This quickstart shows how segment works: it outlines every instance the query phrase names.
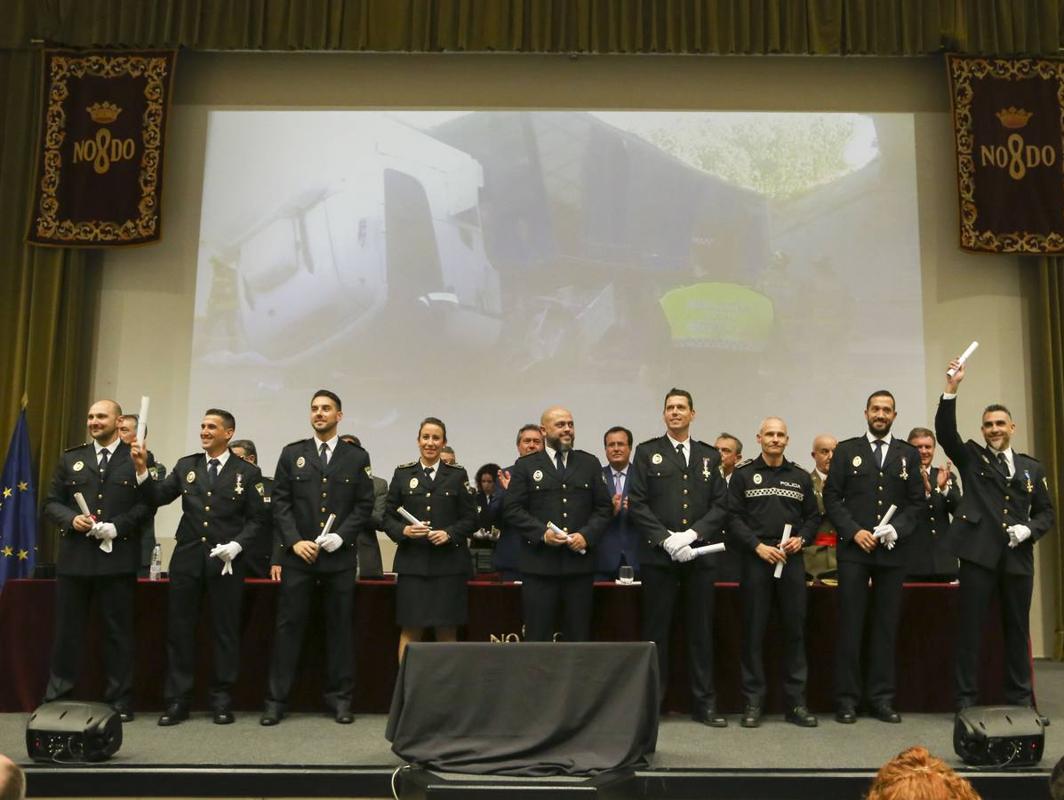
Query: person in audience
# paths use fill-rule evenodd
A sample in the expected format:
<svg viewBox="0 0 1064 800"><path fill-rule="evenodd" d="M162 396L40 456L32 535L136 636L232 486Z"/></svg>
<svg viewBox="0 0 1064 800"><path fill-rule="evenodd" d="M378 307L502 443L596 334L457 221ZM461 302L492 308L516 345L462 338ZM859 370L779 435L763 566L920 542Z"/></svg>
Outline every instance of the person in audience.
<svg viewBox="0 0 1064 800"><path fill-rule="evenodd" d="M925 505L917 517L917 524L908 547L908 580L924 582L951 582L957 579L958 561L946 539L946 535L950 520L961 499L961 492L949 462L942 468L931 466L937 444L934 433L924 426L911 429L907 441L916 448L920 456L920 470L924 487Z"/></svg>
<svg viewBox="0 0 1064 800"><path fill-rule="evenodd" d="M838 441L830 434L820 434L813 439L811 455L814 460L814 467L810 474L821 520L813 542L802 550L807 580L815 584L837 585L837 534L830 519L825 513L823 497L823 489Z"/></svg>
<svg viewBox="0 0 1064 800"><path fill-rule="evenodd" d="M635 530L629 521L628 504L628 484L630 476L630 460L633 443L633 436L630 430L621 426L613 426L604 435L604 446L607 463L602 469L602 475L612 499L612 517L599 545L596 549L596 580L607 581L616 580L621 566L632 566L635 577L639 576L638 539Z"/></svg>
<svg viewBox="0 0 1064 800"><path fill-rule="evenodd" d="M138 577L148 577L153 553L157 541L155 536L154 519L154 513L140 533L140 562L138 572ZM119 437L126 445L132 445L136 439L137 427L139 420L139 414L123 414L118 420L118 431ZM166 477L166 467L155 459L154 455L149 451L148 456L149 473L161 480Z"/></svg>
<svg viewBox="0 0 1064 800"><path fill-rule="evenodd" d="M23 800L26 795L26 785L25 774L18 764L5 755L0 754L0 800Z"/></svg>
<svg viewBox="0 0 1064 800"><path fill-rule="evenodd" d="M501 519L502 492L497 485L497 478L500 468L498 464L488 463L478 469L475 476L476 489L474 499L477 510L477 527L474 534L475 540L471 545L486 548L492 548L497 538Z"/></svg>
<svg viewBox="0 0 1064 800"><path fill-rule="evenodd" d="M283 718L306 631L311 599L316 584L323 586L326 635L325 702L338 724L352 724L351 703L354 665L352 628L358 536L370 522L374 500L368 454L360 447L340 440L336 429L343 416L341 399L333 392L323 388L313 394L309 414L314 436L284 446L276 468L272 506L275 527L282 538L280 591L265 707L259 723L273 727Z"/></svg>
<svg viewBox="0 0 1064 800"><path fill-rule="evenodd" d="M453 448L449 446L446 446L440 449L440 458L443 463L453 466L456 465L457 461L455 452Z"/></svg>
<svg viewBox="0 0 1064 800"><path fill-rule="evenodd" d="M500 533L492 557L492 565L504 581L519 581L518 562L521 547L521 537L517 532L508 528L504 520L499 520ZM517 431L516 446L519 458L543 449L543 437L539 424L529 423L524 425ZM497 476L497 487L496 492L499 496L497 502L500 508L510 480L510 469L501 469Z"/></svg>
<svg viewBox="0 0 1064 800"><path fill-rule="evenodd" d="M985 407L980 423L984 444L961 440L956 424L956 397L966 373L965 365L952 360L934 422L939 443L960 472L964 492L948 534L960 559L958 633L955 655L956 708L960 710L977 703L979 657L984 621L992 597L998 595L1004 640L1005 683L1004 694L1007 705L1035 706L1029 644L1029 622L1034 576L1034 544L1053 527L1055 519L1045 468L1035 459L1012 449L1011 443L1016 427L1009 410L999 403Z"/></svg>
<svg viewBox="0 0 1064 800"><path fill-rule="evenodd" d="M871 634L869 638L866 697L876 720L898 724L902 719L893 706L895 690L895 647L905 572L905 540L915 528L917 514L924 503L923 484L919 469L919 454L910 444L890 435L897 414L894 396L887 390L875 391L867 398L865 413L867 432L837 444L823 493L826 510L838 533L839 618L835 665L836 720L844 724L856 723L856 709L862 697L861 653L866 611L871 594ZM892 506L896 509L888 521L884 516Z"/></svg>
<svg viewBox="0 0 1064 800"><path fill-rule="evenodd" d="M377 532L384 531L383 525L388 484L384 478L372 474L370 475L374 489L374 505L370 523L360 534L358 540L358 577L366 579L383 579L383 562ZM351 444L362 447L359 437L349 434L344 434L339 438Z"/></svg>
<svg viewBox="0 0 1064 800"><path fill-rule="evenodd" d="M466 542L476 528L476 506L468 487L468 477L464 468L448 464L440 458L440 450L446 443L446 426L440 418L428 417L420 423L417 439L420 459L398 466L389 485L383 529L397 545L394 564L398 575L396 593L396 619L401 628L398 655L401 664L407 643L421 641L426 629L433 628L436 641L453 642L457 637L457 627L466 624L468 616L468 593L466 583L473 573ZM419 522L411 523L399 509L413 516Z"/></svg>
<svg viewBox="0 0 1064 800"><path fill-rule="evenodd" d="M259 536L243 553L244 565L248 577L267 578L276 581L280 581L280 541L273 528L271 508L271 501L273 481L272 477L262 476L264 511L262 521L263 535ZM238 457L258 467L257 445L251 439L233 439L230 443L230 451Z"/></svg>
<svg viewBox="0 0 1064 800"><path fill-rule="evenodd" d="M763 645L771 610L776 604L784 639L784 676L785 720L801 727L816 727L819 721L806 707L807 664L805 646L806 592L804 564L799 555L803 545L812 540L820 520L810 477L804 469L783 457L789 438L786 424L779 417L769 417L761 422L757 438L762 454L737 466L729 483L729 542L742 556L740 591L743 607L743 640L740 665L745 706L741 720L742 727L760 726L767 689L764 666ZM789 537L784 540L784 526L790 526Z"/></svg>
<svg viewBox="0 0 1064 800"><path fill-rule="evenodd" d="M956 773L942 760L934 756L922 746L915 746L901 752L879 769L864 800L979 800L979 795L967 780Z"/></svg>
<svg viewBox="0 0 1064 800"><path fill-rule="evenodd" d="M733 434L722 432L715 440L714 444L721 456L721 472L725 480L725 485L729 484L735 467L742 459L743 446L741 440ZM738 583L740 579L742 567L742 552L737 548L730 547L717 557L715 581L720 582ZM729 542L729 526L730 521L727 517L721 534L725 542Z"/></svg>
<svg viewBox="0 0 1064 800"><path fill-rule="evenodd" d="M140 555L138 538L153 512L137 486L129 445L120 440L116 425L123 411L114 400L99 400L90 406L86 420L91 442L67 449L59 459L44 503L43 516L60 529L56 569L55 626L50 672L44 694L45 703L69 697L79 673L89 610L94 605L103 625L105 674L104 701L111 705L125 723L133 720L132 691L134 659L134 594ZM79 508L77 496L89 507L87 514Z"/></svg>
<svg viewBox="0 0 1064 800"><path fill-rule="evenodd" d="M178 459L174 471L162 481L149 475L146 449L140 441L131 446L131 457L136 468L137 482L153 507L160 507L181 498L183 512L176 531L176 547L170 562L167 613L167 665L164 693L166 707L157 724L170 727L188 719L195 672L196 652L195 642L201 598L207 595L213 639L212 677L208 695L215 724L233 723L232 690L239 674L240 624L245 569L242 552L254 549L259 538L270 540L262 527L265 515L264 488L259 467L233 455L228 446L237 426L231 412L213 407L205 412L200 427L201 452Z"/></svg>
<svg viewBox="0 0 1064 800"><path fill-rule="evenodd" d="M663 416L666 434L643 442L635 450L629 492L629 514L641 538L639 555L643 587L642 602L642 637L657 644L662 697L668 680L670 627L678 596L685 616L689 675L692 697L692 719L712 727L725 727L728 721L717 709L713 673L713 622L715 555L697 555L692 548L720 538L727 514L727 488L720 470L720 456L716 448L690 437L690 428L696 414L691 392L673 387L665 396Z"/></svg>
<svg viewBox="0 0 1064 800"><path fill-rule="evenodd" d="M575 427L571 412L555 405L542 413L540 426L545 448L518 459L511 471L503 508L505 524L522 536L519 566L522 583L522 602L526 641L543 642L554 640L558 628L565 642L587 641L590 636L595 550L610 519L611 503L597 458L585 451L574 449Z"/></svg>

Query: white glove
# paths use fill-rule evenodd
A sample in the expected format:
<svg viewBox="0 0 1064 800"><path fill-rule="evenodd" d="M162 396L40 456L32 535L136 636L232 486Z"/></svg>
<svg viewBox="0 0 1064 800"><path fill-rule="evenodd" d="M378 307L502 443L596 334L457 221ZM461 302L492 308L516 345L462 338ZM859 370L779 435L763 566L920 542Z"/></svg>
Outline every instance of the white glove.
<svg viewBox="0 0 1064 800"><path fill-rule="evenodd" d="M231 562L242 552L242 546L233 540L227 543L216 545L210 552L209 556L221 559L224 563L221 574L224 575L232 575L233 571Z"/></svg>
<svg viewBox="0 0 1064 800"><path fill-rule="evenodd" d="M96 522L88 533L94 537L100 540L99 549L106 553L111 553L113 548L112 542L117 536L117 531L115 525L109 522Z"/></svg>
<svg viewBox="0 0 1064 800"><path fill-rule="evenodd" d="M881 526L877 526L873 532L873 536L878 539L889 550L893 549L899 539L895 527L891 524Z"/></svg>
<svg viewBox="0 0 1064 800"><path fill-rule="evenodd" d="M1007 532L1009 536L1009 547L1013 549L1031 536L1031 531L1028 526L1020 524L1015 524L1007 528Z"/></svg>
<svg viewBox="0 0 1064 800"><path fill-rule="evenodd" d="M671 558L678 563L684 563L694 559L699 555L688 545L684 545L671 554Z"/></svg>
<svg viewBox="0 0 1064 800"><path fill-rule="evenodd" d="M687 531L679 532L669 532L670 535L665 539L662 545L668 555L675 560L675 554L681 547L689 547L697 538L697 533L689 528Z"/></svg>
<svg viewBox="0 0 1064 800"><path fill-rule="evenodd" d="M315 543L319 545L324 550L329 553L333 552L343 545L343 538L338 534L330 531L329 533L320 535L315 539Z"/></svg>

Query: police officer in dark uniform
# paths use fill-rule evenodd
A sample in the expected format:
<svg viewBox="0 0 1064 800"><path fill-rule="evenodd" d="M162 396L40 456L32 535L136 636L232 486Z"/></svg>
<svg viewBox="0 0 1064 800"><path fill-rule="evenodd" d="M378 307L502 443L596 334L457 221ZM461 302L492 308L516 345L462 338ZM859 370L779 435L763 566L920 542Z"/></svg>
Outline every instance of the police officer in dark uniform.
<svg viewBox="0 0 1064 800"><path fill-rule="evenodd" d="M170 562L167 627L167 673L164 691L167 707L157 724L170 727L188 718L195 668L195 637L202 594L207 594L213 637L213 674L209 694L215 724L233 723L231 690L239 674L240 617L245 573L245 551L254 551L258 540L267 536L262 528L264 513L264 489L258 467L234 455L228 446L235 430L235 420L229 411L213 408L206 411L199 431L203 452L179 458L172 473L164 480L149 479L146 453L138 442L130 450L143 491L154 508L165 505L181 496L183 512L176 533L176 547Z"/></svg>
<svg viewBox="0 0 1064 800"><path fill-rule="evenodd" d="M925 503L917 517L916 527L907 545L908 555L908 580L923 582L951 582L957 579L958 561L946 536L951 517L961 500L961 491L948 463L945 469L931 466L937 441L931 429L918 427L911 430L906 440L918 450L921 461L921 475L924 485Z"/></svg>
<svg viewBox="0 0 1064 800"><path fill-rule="evenodd" d="M250 546L244 548L241 559L246 576L250 578L269 578L275 553L279 563L280 547L275 545L272 521L271 502L273 479L263 475L260 480L263 487L262 498L264 507L261 525L261 533ZM228 447L233 454L253 465L258 466L257 448L253 440L247 439L232 439Z"/></svg>
<svg viewBox="0 0 1064 800"><path fill-rule="evenodd" d="M523 547L521 535L505 525L502 513L506 491L509 485L513 467L499 470L497 477L496 500L496 519L500 532L492 556L492 565L503 581L515 581L520 579L518 568L520 553ZM519 458L543 450L543 437L541 428L533 423L527 423L518 430L515 441Z"/></svg>
<svg viewBox="0 0 1064 800"><path fill-rule="evenodd" d="M741 553L740 593L743 601L743 640L741 670L745 706L741 722L743 727L759 727L767 689L762 650L769 617L775 599L784 636L786 720L802 727L816 727L817 719L806 708L807 662L805 648L806 589L802 547L813 539L821 519L809 473L783 456L789 438L784 421L772 416L762 422L757 436L762 450L758 457L736 466L729 483L730 536L735 550ZM790 526L789 539L782 541L785 526Z"/></svg>
<svg viewBox="0 0 1064 800"><path fill-rule="evenodd" d="M339 724L354 722L350 707L353 688L353 655L352 624L357 556L356 539L369 522L374 500L367 453L361 448L339 439L336 428L343 415L341 401L335 393L322 388L312 397L310 417L315 436L287 445L279 456L271 505L275 527L282 539L280 594L265 709L259 723L274 726L282 719L299 659L314 586L323 585L327 651L325 701ZM330 515L336 515L329 531L324 530Z"/></svg>
<svg viewBox="0 0 1064 800"><path fill-rule="evenodd" d="M468 621L468 594L466 582L473 574L467 542L476 526L477 512L464 467L447 464L439 456L446 441L446 427L439 418L428 417L421 423L418 434L419 460L397 467L388 490L383 530L398 545L393 564L398 575L396 597L397 621L401 628L398 659L401 663L407 642L421 640L426 628L434 628L436 641L456 642L457 627ZM400 507L424 524L412 524L398 513Z"/></svg>
<svg viewBox="0 0 1064 800"><path fill-rule="evenodd" d="M847 725L856 721L856 709L861 697L861 644L871 579L872 609L867 694L873 716L882 721L896 723L902 720L893 707L895 687L895 646L906 566L905 539L915 530L916 518L924 502L917 449L890 434L896 415L895 399L889 391L879 390L868 397L865 411L868 433L840 442L835 450L823 494L825 508L838 534L839 625L835 668L836 720ZM879 525L892 504L897 509L888 525Z"/></svg>
<svg viewBox="0 0 1064 800"><path fill-rule="evenodd" d="M595 563L593 550L610 521L612 505L597 458L588 452L574 449L575 431L572 415L565 408L553 407L543 413L540 423L546 449L519 458L512 469L503 509L504 523L522 537L519 556L526 641L551 641L560 617L560 629L565 642L589 640ZM561 535L547 526L548 521L561 530Z"/></svg>
<svg viewBox="0 0 1064 800"><path fill-rule="evenodd" d="M640 532L640 562L643 587L642 636L657 645L662 696L668 679L668 644L674 604L681 593L687 634L688 665L692 695L692 718L711 727L726 727L727 719L717 711L713 674L713 614L715 555L694 555L692 546L720 539L727 517L726 485L720 470L720 457L716 448L690 437L689 428L696 414L689 391L673 388L665 397L663 416L667 434L641 443L634 454L629 495L629 517Z"/></svg>
<svg viewBox="0 0 1064 800"><path fill-rule="evenodd" d="M86 620L91 601L95 595L105 631L105 702L111 704L125 723L133 719L132 699L134 595L139 558L139 534L153 512L138 490L128 445L118 439L117 422L122 410L113 400L101 400L90 406L87 418L88 432L94 441L66 450L57 465L44 506L44 515L61 529L57 561L56 622L50 673L43 701L62 699L71 693L79 670ZM80 494L90 510L90 515L82 514L74 495Z"/></svg>
<svg viewBox="0 0 1064 800"><path fill-rule="evenodd" d="M1045 471L1039 461L1011 449L1011 437L1016 429L1009 410L1001 405L990 405L983 411L981 428L986 446L960 439L956 424L956 395L966 368L955 360L949 366L956 371L952 377L947 374L946 385L935 418L936 434L946 453L959 470L965 490L948 535L960 559L959 580L960 601L959 626L955 665L956 703L958 710L976 703L978 690L977 678L982 627L991 597L998 592L1005 649L1005 699L1011 705L1034 706L1029 653L1029 615L1033 588L1034 558L1033 545L1055 524Z"/></svg>

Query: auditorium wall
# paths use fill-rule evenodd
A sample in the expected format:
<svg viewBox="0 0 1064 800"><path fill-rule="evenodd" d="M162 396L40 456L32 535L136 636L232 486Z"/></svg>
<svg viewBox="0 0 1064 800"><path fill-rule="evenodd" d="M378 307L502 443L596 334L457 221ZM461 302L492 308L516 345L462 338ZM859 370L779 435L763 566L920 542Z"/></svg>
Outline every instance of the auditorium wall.
<svg viewBox="0 0 1064 800"><path fill-rule="evenodd" d="M149 446L169 466L194 443L194 432L187 429L188 384L207 108L511 108L889 112L914 113L927 394L925 408L899 408L898 435L932 421L944 364L973 338L982 342L959 403L962 435L977 435L979 409L988 401L1003 401L1013 409L1018 428L1015 446L1028 451L1038 422L1031 417L1029 310L1035 289L1032 262L1010 257L965 255L957 247L956 177L944 66L940 59L804 58L592 57L489 55L224 54L183 52L179 58L165 172L163 239L160 244L106 255L95 336L93 396L114 397L134 412L142 393L152 396ZM1034 599L1032 634L1035 655L1043 655L1052 630L1051 576L1042 575ZM838 383L838 391L854 394L853 416L839 421L834 431L840 438L861 433L863 396L873 387L847 385L844 375L809 375L809 383ZM695 435L712 440L719 428L711 408L702 408ZM161 538L173 531L179 513L176 506L161 511L155 524ZM291 430L291 440L306 435L306 418L277 421ZM808 442L794 441L788 454L801 463L808 463ZM585 431L580 444L598 453L598 436ZM219 404L224 406L226 371L218 370ZM512 441L500 442L498 460L511 457ZM751 454L757 453L752 431L736 431L746 437ZM393 464L379 464L374 471L388 478ZM269 474L276 454L267 454L263 470ZM809 315L831 313L831 308L809 308ZM765 413L789 414L789 409L765 409ZM237 436L255 436L238 428Z"/></svg>

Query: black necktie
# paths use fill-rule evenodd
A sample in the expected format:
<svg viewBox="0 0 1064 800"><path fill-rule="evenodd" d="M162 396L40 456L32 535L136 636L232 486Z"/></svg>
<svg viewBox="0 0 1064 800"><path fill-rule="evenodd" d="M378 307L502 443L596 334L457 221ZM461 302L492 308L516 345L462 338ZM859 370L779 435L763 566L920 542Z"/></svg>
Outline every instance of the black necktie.
<svg viewBox="0 0 1064 800"><path fill-rule="evenodd" d="M564 464L563 455L560 450L556 451L555 458L555 462L557 470L559 474L564 472Z"/></svg>
<svg viewBox="0 0 1064 800"><path fill-rule="evenodd" d="M998 452L996 456L997 464L999 470L1007 479L1009 476L1009 469L1007 459L1003 452Z"/></svg>
<svg viewBox="0 0 1064 800"><path fill-rule="evenodd" d="M680 458L684 462L685 466L687 462L685 452L685 448L683 443L681 443L676 445L676 451Z"/></svg>
<svg viewBox="0 0 1064 800"><path fill-rule="evenodd" d="M884 456L883 450L884 442L878 439L874 442L875 452L875 458L878 468L882 469Z"/></svg>
<svg viewBox="0 0 1064 800"><path fill-rule="evenodd" d="M322 443L320 447L320 456L323 466L327 466L328 462L328 447L326 443Z"/></svg>
<svg viewBox="0 0 1064 800"><path fill-rule="evenodd" d="M429 467L424 467L423 471L426 483L430 488L433 484L433 476L434 472L433 468Z"/></svg>
<svg viewBox="0 0 1064 800"><path fill-rule="evenodd" d="M102 478L106 470L109 460L109 452L107 449L103 449L100 455L99 466L99 470Z"/></svg>
<svg viewBox="0 0 1064 800"><path fill-rule="evenodd" d="M218 476L220 461L214 457L209 460L208 477L208 486L213 486Z"/></svg>

